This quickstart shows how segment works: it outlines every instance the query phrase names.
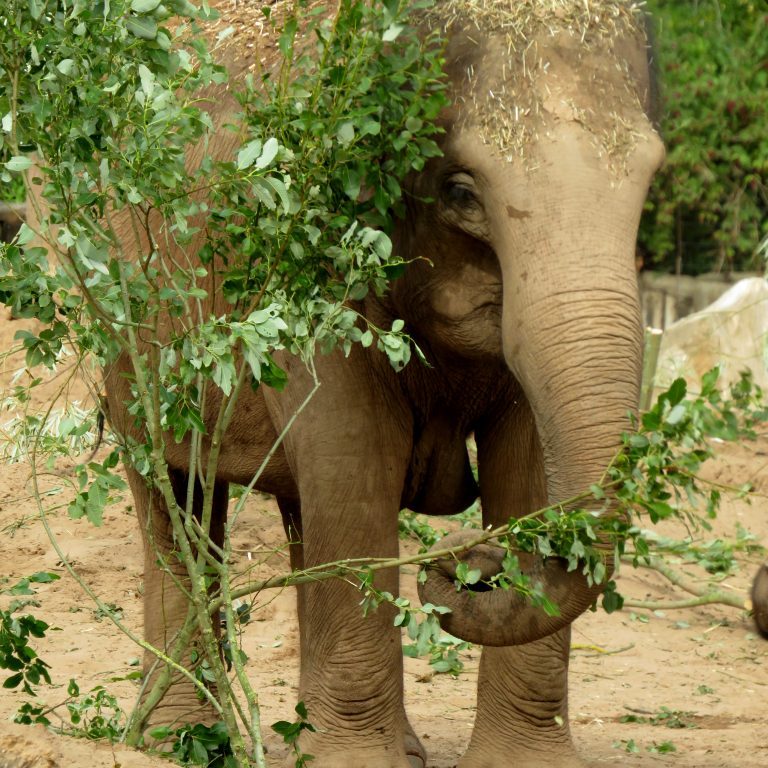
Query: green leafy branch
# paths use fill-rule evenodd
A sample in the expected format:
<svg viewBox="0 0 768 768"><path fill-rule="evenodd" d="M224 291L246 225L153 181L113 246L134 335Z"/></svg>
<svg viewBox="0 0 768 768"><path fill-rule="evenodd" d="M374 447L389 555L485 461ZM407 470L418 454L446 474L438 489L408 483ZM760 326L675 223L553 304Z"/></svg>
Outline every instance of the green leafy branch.
<svg viewBox="0 0 768 768"><path fill-rule="evenodd" d="M708 455L707 436L737 436L762 414L746 381L739 395L741 411L718 397L713 379L696 401L685 400L685 385L677 381L644 416L598 484L572 498L475 536L464 546L386 560L350 559L233 588L230 582L230 535L242 504L230 518L223 547L210 539L216 472L222 441L244 387L285 385L276 355L284 350L300 357L316 390L314 353L377 344L397 370L407 363L412 352L400 319L383 329L361 316L361 301L403 270L388 236L403 203L402 181L438 152L434 119L445 104L440 40L418 37L404 2L341 2L334 13L305 14L306 2L274 23L279 59L234 76L244 87L223 120L216 114L228 75L199 36L214 15L182 0L60 4L39 0L9 3L10 24L0 25L0 104L3 146L12 153L0 172L3 182L26 172L34 223L0 251L0 295L19 317L37 317L45 328L19 334L29 366L54 366L66 348L108 370L119 360L133 397L119 451L167 505L179 558L187 569L188 613L167 651L134 640L157 656L159 673L126 727L129 742L139 742L144 721L170 685L172 672L186 676L222 719L232 753L219 756L236 765L265 765L257 693L249 686L237 639L232 600L260 590L339 577L359 587L366 607L392 602L418 653L442 642L436 630L440 606L417 608L372 588L376 570L455 556L476 544L493 540L508 548L502 570L487 585L518 590L552 614L558 609L521 568L516 552L561 558L597 583L606 584L608 558L618 559L631 541L637 562L648 556L635 519L689 515L682 504L696 501L711 516L719 500L719 489L703 489L695 474ZM119 488L116 451L79 469L72 513L100 522L100 510ZM165 457L172 441L189 445L187 503L178 504ZM181 732L179 749L201 761L221 746L215 734ZM222 660L216 626L223 607L229 655ZM478 583L479 573L458 566L458 587ZM602 604L609 610L621 604L610 581ZM214 149L190 164L190 146ZM196 482L202 495L202 513L192 514ZM32 434L33 456L51 448ZM197 632L202 640L193 658L189 648ZM13 646L10 658L19 661L23 646ZM108 618L128 632L113 612Z"/></svg>
<svg viewBox="0 0 768 768"><path fill-rule="evenodd" d="M12 674L3 681L3 688L9 689L21 686L23 691L29 695L34 695L34 687L42 680L50 684L49 666L35 651L29 644L30 638L43 638L50 627L47 623L29 614L21 616L15 614L31 602L28 600L12 600L7 609L0 610L0 668L11 670ZM20 580L14 586L0 590L4 594L16 596L24 596L35 595L35 590L29 585L36 584L49 583L60 578L55 573L39 572Z"/></svg>

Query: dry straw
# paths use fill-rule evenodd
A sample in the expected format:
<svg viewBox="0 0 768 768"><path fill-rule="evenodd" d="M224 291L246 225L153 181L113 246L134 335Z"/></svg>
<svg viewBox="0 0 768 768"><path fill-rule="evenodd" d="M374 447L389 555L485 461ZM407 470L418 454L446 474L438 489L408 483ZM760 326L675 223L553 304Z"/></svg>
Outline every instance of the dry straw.
<svg viewBox="0 0 768 768"><path fill-rule="evenodd" d="M615 41L625 36L634 37L643 34L642 3L617 0L444 0L425 14L427 25L441 27L447 35L477 41L477 71L470 55L462 79L454 73L454 100L471 102L472 108L465 111L467 124L479 127L483 142L493 146L507 159L522 157L530 164L535 162L526 151L548 125L542 110L549 97L551 80L547 77L553 52L564 43L570 50L569 59L591 77L589 85L582 84L563 103L570 112L570 118L588 131L615 171L623 172L627 157L638 138L631 122L621 115L638 109L639 101L626 64L614 50ZM620 76L601 81L592 67L583 63L589 55L602 57L602 66L619 71ZM497 42L485 57L479 54L490 38Z"/></svg>
<svg viewBox="0 0 768 768"><path fill-rule="evenodd" d="M551 36L565 29L586 41L588 36L612 37L629 27L635 27L638 22L638 14L643 3L618 0L445 0L438 3L425 15L448 29L457 25L465 26L470 25L482 32L491 33L503 32L508 33L512 41L523 42L546 30Z"/></svg>

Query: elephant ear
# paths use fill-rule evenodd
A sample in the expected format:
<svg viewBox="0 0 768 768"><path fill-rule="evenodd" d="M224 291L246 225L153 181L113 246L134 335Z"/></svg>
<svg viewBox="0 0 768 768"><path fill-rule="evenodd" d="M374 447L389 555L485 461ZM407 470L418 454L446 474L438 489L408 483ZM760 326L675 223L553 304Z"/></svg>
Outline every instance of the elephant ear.
<svg viewBox="0 0 768 768"><path fill-rule="evenodd" d="M505 646L525 644L542 638L572 623L583 611L585 598L595 601L606 584L586 586L584 576L577 570L567 571L567 561L561 558L542 558L518 553L521 569L558 608L558 615L550 616L514 589L491 588L484 582L502 571L502 564L507 551L503 547L480 543L453 557L438 559L425 568L426 576L418 586L421 602L450 608L450 613L440 615L440 626L450 634L478 645ZM478 531L462 530L446 536L433 549L446 550L468 545L478 537ZM473 585L457 587L456 575L459 563L465 563L469 570L479 569L480 577ZM606 567L609 571L612 565L607 554Z"/></svg>

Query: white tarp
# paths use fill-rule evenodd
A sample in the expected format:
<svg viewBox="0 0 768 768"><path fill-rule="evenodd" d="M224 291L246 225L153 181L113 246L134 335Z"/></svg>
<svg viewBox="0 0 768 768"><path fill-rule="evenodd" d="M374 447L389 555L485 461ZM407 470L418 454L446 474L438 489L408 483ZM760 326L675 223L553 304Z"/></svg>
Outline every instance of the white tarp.
<svg viewBox="0 0 768 768"><path fill-rule="evenodd" d="M721 366L720 385L725 386L739 380L739 372L747 368L753 372L755 383L768 390L768 280L755 277L742 280L735 284L716 301L704 309L688 316L668 327L663 334L655 379L655 388L667 388L674 379L681 376L688 380L690 391L696 391L702 375L717 364Z"/></svg>

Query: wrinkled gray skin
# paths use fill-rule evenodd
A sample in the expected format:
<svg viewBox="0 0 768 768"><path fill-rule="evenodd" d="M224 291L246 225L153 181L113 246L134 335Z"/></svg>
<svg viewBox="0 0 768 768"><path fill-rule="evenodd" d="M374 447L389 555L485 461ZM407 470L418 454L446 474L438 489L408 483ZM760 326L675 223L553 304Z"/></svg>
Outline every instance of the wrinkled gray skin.
<svg viewBox="0 0 768 768"><path fill-rule="evenodd" d="M581 492L600 477L638 400L641 339L634 253L637 226L651 177L662 160L663 148L646 115L649 88L644 39L637 35L616 40L616 59L599 49L580 58L578 39L541 37L539 50L552 58L536 137L520 157L509 160L493 141L483 141L483 103L473 107L465 75L470 63L479 84L497 78L508 49L504 36L482 37L474 30L470 39L456 32L448 52L457 104L444 115L444 154L411 182L408 216L396 232L396 246L406 259L419 257L383 299L367 299L362 310L381 328L401 317L432 365L413 362L398 376L380 352L356 348L347 360L337 353L316 360L322 386L268 467L258 488L276 495L292 541L292 564L298 568L353 557L392 557L398 554L397 511L404 506L427 513L452 514L464 509L480 494L484 525L495 525ZM388 607L362 618L359 592L340 580L300 586L298 594L301 647L300 694L318 731L302 738L302 749L316 756L313 768L405 768L426 763L404 711L401 640ZM597 592L553 563L543 575L561 607L561 618L551 619L514 598L490 604L492 630L486 639L482 614L453 615L451 629L483 644L475 729L459 768L579 766L568 731L567 678L570 622L592 603ZM217 484L214 536L221 536L229 482L247 483L311 385L301 362L287 357L279 361L290 377L285 391L246 392L224 441ZM170 577L157 569L155 548L172 549L167 512L134 471L128 473L145 537L145 637L151 644L165 648L185 613L187 604ZM603 115L616 111L635 137L618 162L611 165L596 133L587 129L575 104ZM214 719L183 680L177 680L153 716L153 724ZM128 387L117 367L107 379L110 417L117 428L132 429L123 413ZM180 500L186 486L187 446L168 449ZM479 489L469 469L464 439L474 431L478 448ZM393 570L377 578L379 588L398 593L398 573ZM631 77L625 83L615 61L627 61ZM611 92L626 94L612 105Z"/></svg>

